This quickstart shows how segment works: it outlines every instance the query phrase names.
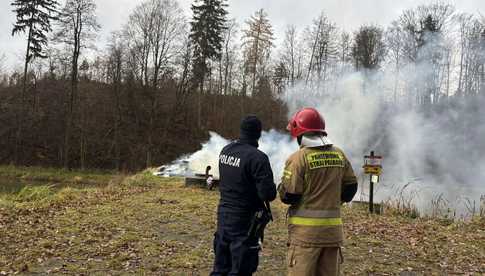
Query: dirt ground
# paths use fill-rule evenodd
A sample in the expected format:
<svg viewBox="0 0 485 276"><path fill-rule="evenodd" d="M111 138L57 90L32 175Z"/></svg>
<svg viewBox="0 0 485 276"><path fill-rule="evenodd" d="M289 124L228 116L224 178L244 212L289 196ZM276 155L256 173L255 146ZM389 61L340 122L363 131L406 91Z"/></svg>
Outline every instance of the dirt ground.
<svg viewBox="0 0 485 276"><path fill-rule="evenodd" d="M154 275L209 275L213 260L212 241L215 225L215 213L218 200L218 192L185 187L181 179L167 179L154 177L146 173L133 176L115 176L101 187L74 188L69 186L33 197L0 196L0 275L16 274L23 275L64 274L89 275L119 275L123 274ZM343 275L485 275L485 219L476 219L468 223L431 219L414 219L392 214L369 216L363 209L347 206L344 210L346 241L344 249L345 262L343 268ZM285 207L277 201L274 205L275 221L267 229L258 275L286 275L286 244ZM66 178L61 181L83 181L82 175L72 179Z"/></svg>

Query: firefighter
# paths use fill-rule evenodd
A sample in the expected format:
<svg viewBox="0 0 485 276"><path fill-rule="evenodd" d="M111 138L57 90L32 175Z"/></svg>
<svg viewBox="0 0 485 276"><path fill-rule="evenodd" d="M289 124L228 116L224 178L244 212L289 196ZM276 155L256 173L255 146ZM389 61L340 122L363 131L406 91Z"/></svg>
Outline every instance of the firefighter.
<svg viewBox="0 0 485 276"><path fill-rule="evenodd" d="M214 238L214 245L215 259L211 275L251 275L257 270L260 247L259 238L249 234L252 221L256 213L265 208L265 202L273 201L277 194L272 171L267 155L258 149L258 141L261 135L262 123L256 116L246 116L240 124L240 139L224 147L219 156L220 194L220 199L217 216L217 231Z"/></svg>
<svg viewBox="0 0 485 276"><path fill-rule="evenodd" d="M291 155L286 162L282 179L278 189L281 201L285 204L290 205L288 211L288 253L287 257L288 275L306 276L325 275L339 275L340 265L343 261L341 250L343 239L343 230L341 214L341 204L352 200L357 190L357 180L350 163L341 149L333 145L327 137L324 120L317 110L310 108L304 108L295 114L288 124L288 129L293 137L297 138L300 149Z"/></svg>

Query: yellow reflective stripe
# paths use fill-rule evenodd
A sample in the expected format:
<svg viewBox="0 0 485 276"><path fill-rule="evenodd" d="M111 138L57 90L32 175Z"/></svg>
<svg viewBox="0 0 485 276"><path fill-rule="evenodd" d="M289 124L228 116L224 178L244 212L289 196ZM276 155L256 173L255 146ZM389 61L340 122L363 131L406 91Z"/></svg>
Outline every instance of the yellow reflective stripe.
<svg viewBox="0 0 485 276"><path fill-rule="evenodd" d="M292 173L291 171L285 170L284 169L283 176L285 179L291 179Z"/></svg>
<svg viewBox="0 0 485 276"><path fill-rule="evenodd" d="M288 220L289 225L290 224L308 226L338 226L343 224L342 219L340 218L315 218L295 217L290 217Z"/></svg>

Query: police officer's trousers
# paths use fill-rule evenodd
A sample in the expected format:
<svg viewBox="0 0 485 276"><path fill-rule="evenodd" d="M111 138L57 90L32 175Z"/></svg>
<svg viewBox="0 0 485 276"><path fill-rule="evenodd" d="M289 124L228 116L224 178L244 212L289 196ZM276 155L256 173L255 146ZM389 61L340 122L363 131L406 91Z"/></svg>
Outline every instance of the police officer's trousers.
<svg viewBox="0 0 485 276"><path fill-rule="evenodd" d="M257 269L259 261L259 255L260 247L257 239L253 238L248 238L248 231L252 214L244 213L236 213L218 212L218 224L217 231L214 236L214 249L215 257L213 271L210 276L228 275L226 276L241 276L252 275Z"/></svg>

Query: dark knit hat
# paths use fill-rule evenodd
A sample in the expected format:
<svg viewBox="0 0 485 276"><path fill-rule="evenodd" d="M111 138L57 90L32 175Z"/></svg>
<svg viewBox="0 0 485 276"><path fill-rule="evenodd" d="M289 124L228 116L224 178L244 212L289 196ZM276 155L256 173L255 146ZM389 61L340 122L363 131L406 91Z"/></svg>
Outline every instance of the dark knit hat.
<svg viewBox="0 0 485 276"><path fill-rule="evenodd" d="M240 130L240 136L241 138L250 139L259 139L261 136L262 127L262 123L256 116L252 115L248 115L241 121Z"/></svg>

